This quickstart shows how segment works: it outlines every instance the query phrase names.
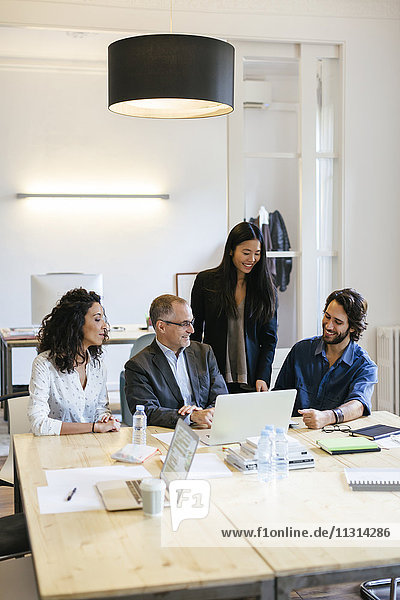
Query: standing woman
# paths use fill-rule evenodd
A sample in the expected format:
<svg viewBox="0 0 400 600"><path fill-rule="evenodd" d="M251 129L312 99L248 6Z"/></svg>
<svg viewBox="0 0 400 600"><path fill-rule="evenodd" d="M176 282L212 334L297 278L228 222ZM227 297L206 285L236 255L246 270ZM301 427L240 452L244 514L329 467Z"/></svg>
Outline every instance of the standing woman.
<svg viewBox="0 0 400 600"><path fill-rule="evenodd" d="M246 391L267 391L270 385L271 373L277 339L276 292L267 264L265 243L261 232L256 226L246 222L241 222L232 229L227 239L221 264L216 268L198 273L192 289L191 304L194 317L194 332L192 339L210 344L214 351L220 371L224 374L230 393Z"/></svg>
<svg viewBox="0 0 400 600"><path fill-rule="evenodd" d="M100 296L94 292L79 288L67 292L59 301L51 313L44 318L38 336L39 342L38 355L33 361L28 412L32 432L37 435L75 434L93 432L99 433L119 430L120 423L114 419L109 408L106 386L106 371L101 359L102 345L108 338L108 328L103 309L100 303Z"/></svg>

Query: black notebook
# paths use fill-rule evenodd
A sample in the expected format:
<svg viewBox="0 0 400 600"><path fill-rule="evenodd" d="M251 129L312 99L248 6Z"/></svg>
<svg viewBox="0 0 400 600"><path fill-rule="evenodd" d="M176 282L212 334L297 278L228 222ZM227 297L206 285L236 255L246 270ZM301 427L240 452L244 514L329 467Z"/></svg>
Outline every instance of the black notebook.
<svg viewBox="0 0 400 600"><path fill-rule="evenodd" d="M351 468L346 468L345 471L346 478L349 485L353 491L400 491L400 469L381 468L373 469Z"/></svg>
<svg viewBox="0 0 400 600"><path fill-rule="evenodd" d="M358 429L351 431L352 435L357 436L363 436L369 439L374 440L392 436L400 434L400 428L381 424L377 425L371 426Z"/></svg>

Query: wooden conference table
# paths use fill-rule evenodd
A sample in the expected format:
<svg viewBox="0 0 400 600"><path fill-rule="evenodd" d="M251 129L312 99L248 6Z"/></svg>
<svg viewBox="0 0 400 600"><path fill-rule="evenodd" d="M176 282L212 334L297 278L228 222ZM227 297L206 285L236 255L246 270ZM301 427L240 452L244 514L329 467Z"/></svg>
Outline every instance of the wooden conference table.
<svg viewBox="0 0 400 600"><path fill-rule="evenodd" d="M375 453L331 456L315 446L315 440L330 435L300 427L290 434L309 447L315 459L315 468L290 472L289 478L267 485L259 483L255 474L245 475L235 472L232 477L211 480L211 503L207 518L182 521L176 533L171 532L170 509L166 508L161 519L146 518L141 511L124 511L112 513L98 511L52 514L39 514L36 487L46 485L45 469L112 465L111 454L130 440L131 428L123 428L119 434L93 434L35 438L31 433L14 436L17 495L20 490L27 519L40 598L44 600L82 600L88 598L158 598L189 599L239 598L250 596L279 600L288 598L291 590L312 585L396 576L400 574L400 492L353 492L346 484L343 467L400 467L400 447ZM235 538L223 539L221 529L257 529L259 527L270 529L287 528L285 539ZM326 527L330 532L332 524L337 527L334 539L289 539L288 529L319 531ZM380 423L400 425L400 417L384 412L375 412L372 416L353 422L352 427ZM161 463L156 456L143 465L154 475L158 475ZM363 536L356 539L344 536L352 527L363 532ZM148 442L165 451L164 445L148 433ZM392 532L390 537L376 537L378 529ZM199 452L223 452L214 447ZM163 429L152 427L150 431L159 432Z"/></svg>
<svg viewBox="0 0 400 600"><path fill-rule="evenodd" d="M0 394L3 395L11 394L13 389L12 378L12 371L13 350L18 348L37 347L37 339L33 334L33 330L26 329L24 334L23 330L0 329L0 361L1 381ZM149 332L138 324L127 324L114 327L111 327L109 341L106 343L112 345L119 344L131 344L142 335Z"/></svg>

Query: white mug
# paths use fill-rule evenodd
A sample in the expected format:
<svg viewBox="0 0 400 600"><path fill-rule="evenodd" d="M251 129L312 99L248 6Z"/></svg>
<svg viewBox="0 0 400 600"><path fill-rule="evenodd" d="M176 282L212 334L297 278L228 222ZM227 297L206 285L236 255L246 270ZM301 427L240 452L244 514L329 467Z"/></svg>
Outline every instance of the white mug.
<svg viewBox="0 0 400 600"><path fill-rule="evenodd" d="M140 488L141 490L143 505L143 511L145 515L153 517L162 515L163 510L166 485L163 480L154 478L146 478L142 480Z"/></svg>

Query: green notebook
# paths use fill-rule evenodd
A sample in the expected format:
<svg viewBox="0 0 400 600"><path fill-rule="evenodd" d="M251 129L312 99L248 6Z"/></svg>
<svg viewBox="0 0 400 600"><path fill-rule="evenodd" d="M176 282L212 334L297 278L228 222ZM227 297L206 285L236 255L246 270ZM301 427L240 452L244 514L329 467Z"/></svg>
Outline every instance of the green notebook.
<svg viewBox="0 0 400 600"><path fill-rule="evenodd" d="M331 454L338 454L353 453L375 451L380 451L381 449L374 441L366 438L348 436L350 437L340 437L326 438L322 440L317 440L317 443L322 449Z"/></svg>

